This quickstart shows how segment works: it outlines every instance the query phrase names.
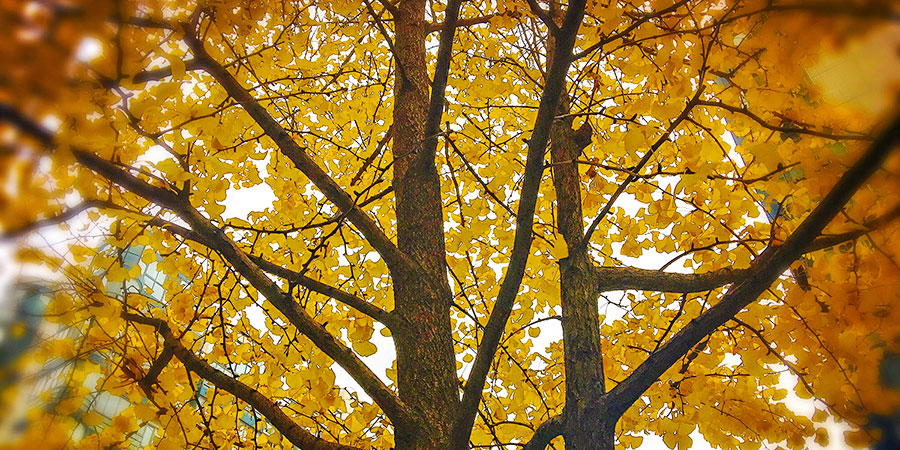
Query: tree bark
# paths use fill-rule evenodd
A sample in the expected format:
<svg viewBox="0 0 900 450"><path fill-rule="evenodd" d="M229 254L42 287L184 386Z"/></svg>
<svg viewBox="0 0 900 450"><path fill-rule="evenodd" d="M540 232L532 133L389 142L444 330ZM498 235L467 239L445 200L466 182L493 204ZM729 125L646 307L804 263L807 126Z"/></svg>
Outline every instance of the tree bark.
<svg viewBox="0 0 900 450"><path fill-rule="evenodd" d="M395 308L403 325L402 332L394 334L397 356L399 397L415 412L420 424L427 424L429 431L396 429L396 449L436 449L449 436L458 402L459 395L450 319L451 294L446 275L446 261L440 181L433 158L424 154L425 126L429 103L428 80L426 68L424 0L405 0L398 5L395 21L395 56L399 65L395 78L393 122L396 131L393 138L394 176L398 245L402 253L419 266L415 273L393 273Z"/></svg>
<svg viewBox="0 0 900 450"><path fill-rule="evenodd" d="M567 449L611 450L614 446L613 433L601 417L582 417L587 400L601 397L605 391L595 269L586 252L577 250L583 239L583 214L581 204L580 179L576 160L590 141L591 129L587 121L578 131L572 129L573 117L566 117L555 122L552 129L550 149L553 166L553 181L557 196L557 227L567 244L570 255L560 261L560 290L566 383L566 398L564 432ZM564 94L560 101L559 112L568 113L568 101Z"/></svg>

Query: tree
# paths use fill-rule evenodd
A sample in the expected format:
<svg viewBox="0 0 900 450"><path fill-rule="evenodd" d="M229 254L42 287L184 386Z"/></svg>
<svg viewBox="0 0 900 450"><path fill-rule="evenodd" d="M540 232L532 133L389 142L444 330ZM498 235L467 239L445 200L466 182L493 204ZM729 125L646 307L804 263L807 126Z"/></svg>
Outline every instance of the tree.
<svg viewBox="0 0 900 450"><path fill-rule="evenodd" d="M863 444L867 414L891 411L900 400L878 384L878 364L885 353L898 351L897 193L899 160L889 155L900 134L899 119L836 104L805 73L821 54L897 20L891 1L552 1L368 1L19 1L3 4L6 41L2 85L6 186L2 224L8 238L84 216L105 235L103 248L76 241L63 253L22 251L65 273L69 282L51 304L47 315L80 331L82 338L52 343L56 354L103 356L103 363L83 365L71 382L77 385L92 371L103 374L94 388L129 397L135 403L110 430L67 445L116 445L140 422L155 421L161 428L159 448L230 447L456 449L491 447L602 449L637 447L645 434L660 435L670 447L689 448L694 429L716 447L755 448L767 443L802 449L810 436L824 443L826 417L846 421ZM136 248L167 277L162 294L126 282L140 274L139 264L124 261L125 250ZM34 423L41 433L64 432L76 419L61 410ZM816 402L811 419L785 404L787 394ZM239 418L249 413L278 431L268 435ZM214 391L201 402L196 391L203 382ZM236 199L250 192L249 213Z"/></svg>

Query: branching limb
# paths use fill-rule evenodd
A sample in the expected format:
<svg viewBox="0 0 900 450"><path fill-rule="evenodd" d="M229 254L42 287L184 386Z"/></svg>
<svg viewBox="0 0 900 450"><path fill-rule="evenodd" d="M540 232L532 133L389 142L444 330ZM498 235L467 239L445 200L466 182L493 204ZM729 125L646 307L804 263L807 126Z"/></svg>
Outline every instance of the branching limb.
<svg viewBox="0 0 900 450"><path fill-rule="evenodd" d="M132 81L135 83L144 83L154 81L158 81L168 77L172 76L173 70L171 66L167 66L162 68L145 70L139 72L132 77ZM195 59L191 59L184 61L184 71L194 71L202 69L201 64Z"/></svg>
<svg viewBox="0 0 900 450"><path fill-rule="evenodd" d="M9 230L4 233L0 234L0 242L15 239L44 227L61 224L77 216L87 210L97 208L117 208L117 206L110 202L101 200L86 200L66 210L55 216L39 219L17 228Z"/></svg>
<svg viewBox="0 0 900 450"><path fill-rule="evenodd" d="M265 417L279 432L300 449L309 450L356 450L358 448L325 440L314 435L300 426L282 411L280 407L270 399L251 387L223 373L195 354L183 345L171 330L167 323L159 319L151 318L125 312L124 319L131 322L152 327L163 337L165 348L170 349L172 354L189 370L217 387L233 395L246 403Z"/></svg>
<svg viewBox="0 0 900 450"><path fill-rule="evenodd" d="M738 107L730 105L717 101L711 101L701 100L696 102L697 106L713 107L723 109L732 113L746 116L764 128L775 132L794 133L807 135L835 140L846 140L871 141L872 137L868 135L859 133L847 134L836 134L799 127L793 126L778 126L767 123L763 118L752 112L747 107Z"/></svg>
<svg viewBox="0 0 900 450"><path fill-rule="evenodd" d="M243 277L283 314L293 326L340 366L369 394L396 426L414 422L407 408L395 393L381 381L357 355L318 324L289 294L281 290L269 276L252 261L246 253L242 250L217 227L190 205L188 201L171 190L149 184L112 163L84 150L73 148L72 152L77 162L128 191L175 213L191 227L183 230L212 250L217 252ZM49 131L17 113L11 122L19 121L24 123L23 130L32 135L48 146L52 146L55 140ZM7 119L4 114L0 114L0 119Z"/></svg>
<svg viewBox="0 0 900 450"><path fill-rule="evenodd" d="M589 55L595 51L601 49L607 44L620 38L628 36L634 30L645 23L669 13L675 11L690 0L678 0L672 5L666 8L647 14L636 19L627 27L620 31L605 37L599 41L576 54L574 58L577 60Z"/></svg>
<svg viewBox="0 0 900 450"><path fill-rule="evenodd" d="M354 295L335 287L306 276L303 273L288 269L273 263L257 255L247 255L260 269L296 284L345 304L374 319L395 331L401 326L395 316ZM181 237L209 247L210 243L197 233L173 223L157 218L153 218L148 221L149 225L165 229Z"/></svg>
<svg viewBox="0 0 900 450"><path fill-rule="evenodd" d="M538 4L536 0L526 0L533 14L539 19L547 26L551 33L555 35L559 31L559 27L553 20L549 12L545 10Z"/></svg>
<svg viewBox="0 0 900 450"><path fill-rule="evenodd" d="M414 266L381 229L372 218L358 208L351 197L322 169L274 118L221 64L213 60L206 52L201 41L194 34L190 26L184 25L185 40L204 70L216 79L229 95L234 98L276 144L279 148L313 183L325 196L328 200L335 204L348 219L363 235L384 260L392 272L399 270L408 271Z"/></svg>
<svg viewBox="0 0 900 450"><path fill-rule="evenodd" d="M158 357L154 360L146 374L138 382L138 384L145 393L148 398L152 398L153 387L157 382L158 377L162 371L169 363L174 355L174 348L164 343L163 348Z"/></svg>
<svg viewBox="0 0 900 450"><path fill-rule="evenodd" d="M572 0L569 5L563 25L557 35L553 61L548 71L533 133L529 141L522 187L516 218L516 230L510 260L494 306L492 310L474 361L470 375L466 383L462 400L456 417L449 447L453 449L465 449L472 429L486 378L510 314L524 274L533 238L533 225L537 196L544 169L544 157L551 129L565 82L565 78L572 60L571 52L584 14L585 0Z"/></svg>
<svg viewBox="0 0 900 450"><path fill-rule="evenodd" d="M554 438L562 434L564 430L564 422L562 414L552 417L544 422L538 427L530 440L523 445L523 450L542 450L546 448Z"/></svg>
<svg viewBox="0 0 900 450"><path fill-rule="evenodd" d="M685 107L679 115L671 123L662 135L650 147L635 167L631 169L634 174L630 175L621 183L605 205L591 223L585 232L583 241L574 251L585 251L589 244L591 236L601 222L609 212L617 199L627 188L631 183L637 180L636 174L645 166L652 156L664 143L670 139L670 135L675 131L682 121L686 119L690 114L694 105L698 102L703 92L703 85L697 89L694 96L690 99Z"/></svg>
<svg viewBox="0 0 900 450"><path fill-rule="evenodd" d="M254 261L262 270L286 279L314 292L321 294L345 304L374 319L396 332L401 325L399 321L389 312L379 308L359 297L337 288L306 276L300 272L294 271L272 263L260 256L250 255L250 259Z"/></svg>
<svg viewBox="0 0 900 450"><path fill-rule="evenodd" d="M757 262L747 269L738 269L726 268L704 273L687 274L664 272L657 270L641 269L630 267L597 267L598 291L602 293L612 290L638 290L679 293L690 293L707 291L731 284L739 283L751 275L762 260ZM802 250L803 254L815 252L857 239L882 227L895 220L900 219L900 204L881 216L861 224L860 228L842 233L818 236Z"/></svg>
<svg viewBox="0 0 900 450"><path fill-rule="evenodd" d="M679 293L686 293L701 292L710 290L741 281L748 273L750 269L735 269L727 268L705 273L684 274L629 267L597 267L598 287L599 292L607 292L613 290L638 290Z"/></svg>
<svg viewBox="0 0 900 450"><path fill-rule="evenodd" d="M624 380L602 398L595 400L591 406L597 414L602 411L614 417L619 417L669 368L703 339L731 319L745 307L754 302L814 241L828 223L833 219L852 196L879 167L890 152L900 141L900 117L896 117L873 143L863 156L848 170L820 203L785 241L782 245L767 248L756 260L753 271L724 296L721 301L693 320L649 357Z"/></svg>
<svg viewBox="0 0 900 450"><path fill-rule="evenodd" d="M427 164L433 165L438 141L439 124L443 113L446 87L448 81L452 50L459 13L462 0L450 0L446 8L445 19L440 36L435 69L432 83L424 134L425 138L424 151L420 154Z"/></svg>
<svg viewBox="0 0 900 450"><path fill-rule="evenodd" d="M807 253L824 249L850 241L857 239L882 227L891 222L900 218L900 203L883 215L869 221L863 223L860 228L842 233L823 235L817 238L806 250Z"/></svg>
<svg viewBox="0 0 900 450"><path fill-rule="evenodd" d="M497 15L492 13L480 16L468 18L460 19L457 22L457 27L467 27L487 23ZM426 26L426 32L431 33L440 31L445 28L443 23L428 23Z"/></svg>

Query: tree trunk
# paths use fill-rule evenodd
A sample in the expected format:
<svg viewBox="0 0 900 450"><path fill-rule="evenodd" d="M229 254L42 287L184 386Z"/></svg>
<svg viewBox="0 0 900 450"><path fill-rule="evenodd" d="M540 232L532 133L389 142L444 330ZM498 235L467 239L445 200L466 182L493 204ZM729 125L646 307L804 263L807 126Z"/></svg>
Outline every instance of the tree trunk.
<svg viewBox="0 0 900 450"><path fill-rule="evenodd" d="M572 117L556 120L553 127L550 147L553 166L553 180L557 198L557 226L569 249L569 256L560 261L560 285L566 383L566 419L564 427L564 436L567 449L589 450L611 450L614 446L612 429L603 418L591 417L582 417L588 402L603 395L605 391L596 283L593 267L586 251L579 249L583 239L583 215L581 206L580 179L576 162L582 151L589 143L592 130L587 122L577 131L572 129ZM568 113L568 98L561 98L558 114Z"/></svg>
<svg viewBox="0 0 900 450"><path fill-rule="evenodd" d="M394 160L393 170L396 204L398 248L414 263L420 266L422 274L392 274L394 283L395 308L403 323L402 331L394 334L397 356L399 396L429 431L396 429L396 449L435 449L449 436L459 397L450 319L451 294L446 275L446 259L439 177L432 158L422 154L428 101L428 78L426 69L424 0L405 0L398 5L399 12L395 18L396 57L399 61L395 77L393 122L395 129L392 148Z"/></svg>

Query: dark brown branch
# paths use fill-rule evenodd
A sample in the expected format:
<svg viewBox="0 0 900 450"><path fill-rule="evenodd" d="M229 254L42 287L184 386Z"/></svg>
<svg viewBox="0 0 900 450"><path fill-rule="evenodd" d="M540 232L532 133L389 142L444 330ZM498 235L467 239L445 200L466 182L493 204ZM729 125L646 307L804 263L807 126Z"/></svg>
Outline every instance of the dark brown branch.
<svg viewBox="0 0 900 450"><path fill-rule="evenodd" d="M219 388L233 395L237 398L245 402L265 417L279 432L300 449L309 450L356 450L358 448L325 440L312 434L300 426L292 419L284 413L278 405L255 389L227 375L196 355L182 344L165 322L159 319L151 318L125 312L124 319L131 322L152 327L163 337L165 345L187 369Z"/></svg>
<svg viewBox="0 0 900 450"><path fill-rule="evenodd" d="M77 162L130 192L174 212L191 227L184 230L210 249L215 251L268 300L302 334L345 370L382 409L395 426L404 426L412 423L413 419L405 405L393 391L383 383L355 353L330 334L291 298L290 294L283 291L231 240L218 228L191 206L189 202L171 190L149 184L112 163L84 150L73 148L72 152ZM0 119L14 123L21 122L24 130L48 146L52 146L54 139L49 131L24 117L12 108L6 108L0 103Z"/></svg>
<svg viewBox="0 0 900 450"><path fill-rule="evenodd" d="M811 252L828 248L849 241L857 239L871 232L876 230L900 217L900 205L898 205L883 215L862 224L861 228L843 233L819 236L805 251Z"/></svg>
<svg viewBox="0 0 900 450"><path fill-rule="evenodd" d="M26 135L36 139L46 146L52 145L53 135L46 129L30 119L21 114L13 105L4 102L0 102L0 123L10 123L15 128Z"/></svg>
<svg viewBox="0 0 900 450"><path fill-rule="evenodd" d="M602 398L594 400L591 406L595 413L606 413L613 417L620 417L660 376L704 338L731 319L744 308L754 302L814 241L828 223L834 218L853 195L878 168L900 140L900 117L896 117L863 155L841 178L826 196L785 241L782 245L769 247L756 259L753 271L725 295L719 302L693 320L649 357L624 380Z"/></svg>
<svg viewBox="0 0 900 450"><path fill-rule="evenodd" d="M132 192L137 194L175 212L190 225L192 231L209 248L217 252L295 326L300 333L306 336L320 349L344 369L370 395L394 423L408 423L410 419L406 408L394 392L383 383L352 351L330 334L287 294L283 291L232 241L223 232L175 194L168 190L149 185L92 154L75 150L76 159L82 164Z"/></svg>
<svg viewBox="0 0 900 450"><path fill-rule="evenodd" d="M345 304L374 319L395 331L401 326L394 316L390 313L381 309L362 299L338 288L308 277L300 272L294 271L275 264L257 255L247 255L260 269L306 288L311 291L321 294ZM211 245L204 238L197 233L173 223L157 218L152 218L147 224L165 229L177 235L205 246Z"/></svg>
<svg viewBox="0 0 900 450"><path fill-rule="evenodd" d="M151 28L170 30L174 30L175 28L170 22L166 21L158 20L147 17L130 17L121 22L125 24L141 28ZM116 19L112 20L116 22Z"/></svg>
<svg viewBox="0 0 900 450"><path fill-rule="evenodd" d="M172 70L171 66L167 66L161 68L145 70L139 72L132 77L132 81L135 83L144 83L154 81L158 81L168 77L172 76ZM191 59L184 61L185 71L192 71L201 70L202 68L199 62L195 59Z"/></svg>
<svg viewBox="0 0 900 450"><path fill-rule="evenodd" d="M359 297L337 288L306 276L302 273L285 268L272 263L260 256L250 255L251 259L263 270L297 284L311 291L321 294L345 304L374 319L396 332L400 324L392 314L366 301Z"/></svg>
<svg viewBox="0 0 900 450"><path fill-rule="evenodd" d="M524 274L532 243L534 215L539 188L543 174L545 153L555 115L565 83L565 78L572 60L572 49L584 14L585 0L572 0L569 5L563 24L556 37L553 60L547 72L546 81L531 138L528 142L526 162L516 220L516 229L513 246L506 272L476 355L455 420L449 449L466 450L490 365L496 352L511 311Z"/></svg>
<svg viewBox="0 0 900 450"><path fill-rule="evenodd" d="M456 25L458 27L467 27L487 23L497 15L492 13L481 16L469 18L459 19ZM428 23L426 26L426 32L430 33L442 30L444 26L444 23Z"/></svg>
<svg viewBox="0 0 900 450"><path fill-rule="evenodd" d="M638 290L679 293L690 293L707 291L731 284L739 283L752 274L756 267L755 263L751 268L745 269L726 268L704 273L687 274L664 272L657 270L641 269L630 267L597 267L598 291L602 293L613 290ZM857 239L884 226L900 217L900 205L897 205L885 214L864 223L858 229L838 234L824 235L817 237L803 249L802 254L811 253Z"/></svg>
<svg viewBox="0 0 900 450"><path fill-rule="evenodd" d="M435 69L433 78L424 132L425 140L423 152L420 154L426 164L433 165L438 141L439 124L443 113L445 98L445 91L449 75L452 49L457 25L459 12L462 0L450 0L447 5L443 27L440 36Z"/></svg>
<svg viewBox="0 0 900 450"><path fill-rule="evenodd" d="M764 128L775 132L794 133L802 134L836 140L846 140L871 141L872 137L865 134L835 134L798 127L790 126L777 126L769 124L759 116L751 112L747 107L737 107L729 105L716 101L711 101L701 100L696 102L697 106L715 107L723 109L733 113L743 115L749 118Z"/></svg>
<svg viewBox="0 0 900 450"><path fill-rule="evenodd" d="M393 17L397 17L399 13L398 7L389 1L391 0L379 0L379 3L381 3L383 7L391 13Z"/></svg>
<svg viewBox="0 0 900 450"><path fill-rule="evenodd" d="M374 22L377 29L384 39L392 55L397 67L401 79L404 84L408 84L410 82L403 64L397 52L393 41L383 23L382 23L380 15L375 12L369 0L363 0L367 10ZM396 16L397 10L395 7L392 13Z"/></svg>
<svg viewBox="0 0 900 450"><path fill-rule="evenodd" d="M564 423L563 416L557 415L543 422L535 431L531 439L523 446L523 450L542 450L546 448L554 438L562 434L564 430Z"/></svg>
<svg viewBox="0 0 900 450"><path fill-rule="evenodd" d="M229 95L235 99L301 172L305 174L321 192L345 214L348 219L363 235L384 260L392 272L398 270L406 272L414 266L380 228L372 218L357 208L352 198L306 153L306 149L300 146L256 99L220 64L212 59L206 52L201 41L195 36L189 26L185 26L185 40L196 58L207 72L220 83Z"/></svg>
<svg viewBox="0 0 900 450"><path fill-rule="evenodd" d="M158 377L162 371L169 363L174 355L174 348L164 343L163 348L158 357L154 360L146 374L138 382L138 384L145 393L148 398L152 398L153 387L157 382Z"/></svg>
<svg viewBox="0 0 900 450"><path fill-rule="evenodd" d="M551 34L555 34L558 32L559 28L553 20L549 12L545 10L538 4L536 0L526 0L533 14L547 26Z"/></svg>
<svg viewBox="0 0 900 450"><path fill-rule="evenodd" d="M66 210L55 216L39 219L24 225L18 228L10 230L4 233L0 234L0 242L15 239L44 227L61 224L77 216L88 209L99 208L116 208L116 206L110 202L99 200L86 200Z"/></svg>

